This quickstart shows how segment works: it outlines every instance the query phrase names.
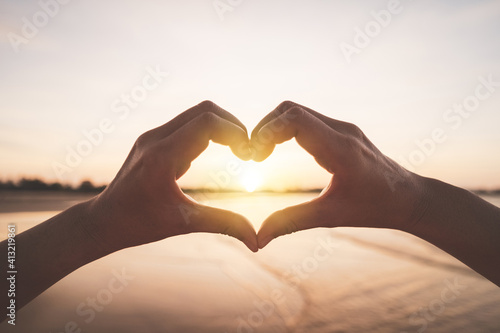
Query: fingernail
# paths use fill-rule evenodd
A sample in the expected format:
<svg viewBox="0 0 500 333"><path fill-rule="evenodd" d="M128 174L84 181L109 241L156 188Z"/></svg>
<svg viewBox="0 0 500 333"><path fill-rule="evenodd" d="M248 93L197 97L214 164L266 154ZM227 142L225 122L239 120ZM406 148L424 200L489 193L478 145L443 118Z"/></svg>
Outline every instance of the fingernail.
<svg viewBox="0 0 500 333"><path fill-rule="evenodd" d="M239 152L241 156L244 160L251 160L253 157L253 152L249 144L244 144L239 151Z"/></svg>
<svg viewBox="0 0 500 333"><path fill-rule="evenodd" d="M263 249L272 239L272 237L267 237L263 239L258 239L258 245L259 249Z"/></svg>
<svg viewBox="0 0 500 333"><path fill-rule="evenodd" d="M251 251L255 253L258 252L259 248L257 244L247 244L247 246Z"/></svg>
<svg viewBox="0 0 500 333"><path fill-rule="evenodd" d="M251 157L250 158L251 160L255 160L254 159L257 155L257 150L254 148L250 148Z"/></svg>
<svg viewBox="0 0 500 333"><path fill-rule="evenodd" d="M242 241L247 247L248 248L253 252L257 252L259 249L257 242L257 240L246 238L244 239L242 239Z"/></svg>
<svg viewBox="0 0 500 333"><path fill-rule="evenodd" d="M250 159L253 160L254 160L257 155L257 149L250 141L249 148L251 156Z"/></svg>

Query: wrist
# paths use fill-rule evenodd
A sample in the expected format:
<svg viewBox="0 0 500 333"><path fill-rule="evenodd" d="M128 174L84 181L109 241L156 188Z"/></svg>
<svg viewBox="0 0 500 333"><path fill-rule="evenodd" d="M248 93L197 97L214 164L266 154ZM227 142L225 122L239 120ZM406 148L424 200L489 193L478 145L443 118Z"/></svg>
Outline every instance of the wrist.
<svg viewBox="0 0 500 333"><path fill-rule="evenodd" d="M85 202L79 204L71 208L75 210L79 217L75 221L76 225L75 226L85 240L94 250L94 255L97 257L102 257L119 250L123 248L118 245L108 222L109 218L105 217L105 212L102 208L97 196Z"/></svg>
<svg viewBox="0 0 500 333"><path fill-rule="evenodd" d="M468 203L473 196L469 191L459 188L436 179L419 176L418 185L419 189L418 194L418 199L414 210L406 231L420 237L427 237L429 233L433 233L440 229L440 224L447 223L451 220L459 218L461 214L460 212Z"/></svg>
<svg viewBox="0 0 500 333"><path fill-rule="evenodd" d="M435 193L436 189L435 184L436 180L412 173L412 193L411 197L413 202L408 219L401 225L405 226L401 230L415 235L417 229L421 228L428 220L429 212L433 203L438 195Z"/></svg>

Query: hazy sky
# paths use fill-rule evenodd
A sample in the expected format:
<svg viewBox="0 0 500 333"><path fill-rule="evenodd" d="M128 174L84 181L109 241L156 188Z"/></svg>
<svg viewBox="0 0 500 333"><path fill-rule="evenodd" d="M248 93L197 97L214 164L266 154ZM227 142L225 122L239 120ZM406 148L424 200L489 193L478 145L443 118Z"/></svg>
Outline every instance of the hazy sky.
<svg viewBox="0 0 500 333"><path fill-rule="evenodd" d="M155 1L117 1L73 0L54 8L55 0L33 1L0 0L0 179L40 175L48 180L79 181L87 177L99 183L109 182L118 170L138 135L169 120L179 113L205 99L210 99L237 116L251 129L266 114L283 100L293 100L334 118L356 123L383 152L421 174L468 187L499 187L500 180L500 1L399 1L305 1L233 0L229 6L227 0ZM270 159L261 164L241 163L242 175L250 171L260 175L266 187L322 187L330 177L293 141L277 148ZM236 159L226 147L211 145L181 181L184 186L204 186L222 183L227 163ZM83 133L102 126L108 131L92 145ZM88 155L68 166L67 154L79 147ZM147 78L148 91L142 82L152 71L169 72L166 77ZM231 176L231 186L239 186L242 176ZM66 165L65 172L57 175L53 165ZM430 144L434 131L441 132L436 143ZM128 106L121 98L136 93Z"/></svg>

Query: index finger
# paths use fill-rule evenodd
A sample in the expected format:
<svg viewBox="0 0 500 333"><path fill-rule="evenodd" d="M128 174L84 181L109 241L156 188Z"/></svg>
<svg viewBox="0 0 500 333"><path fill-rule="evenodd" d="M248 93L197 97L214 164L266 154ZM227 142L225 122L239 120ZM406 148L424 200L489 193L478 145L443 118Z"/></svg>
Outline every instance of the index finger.
<svg viewBox="0 0 500 333"><path fill-rule="evenodd" d="M177 162L177 172L178 176L182 175L187 169L192 161L200 155L208 146L210 140L216 143L229 146L235 155L244 160L250 160L251 154L247 133L237 125L211 112L207 112L200 115L186 124L171 135L163 140L168 147L173 147L173 155Z"/></svg>
<svg viewBox="0 0 500 333"><path fill-rule="evenodd" d="M257 133L252 136L251 145L255 151L254 160L261 161L268 157L276 145L294 138L296 139L298 144L311 154L322 167L333 174L336 169L341 168L341 163L344 163L346 144L345 136L330 127L322 121L300 107L296 106L288 110L262 127Z"/></svg>
<svg viewBox="0 0 500 333"><path fill-rule="evenodd" d="M280 103L277 107L263 118L252 131L251 135L252 139L260 130L260 129L271 121L277 118L293 107L299 107L305 111L309 113L323 122L333 129L337 130L339 132L344 133L348 132L352 126L352 124L338 120L330 118L305 106L299 104L291 101L285 101Z"/></svg>
<svg viewBox="0 0 500 333"><path fill-rule="evenodd" d="M165 124L158 127L150 131L157 137L167 137L175 132L175 131L199 116L203 114L208 112L213 113L222 118L234 124L242 129L247 134L247 129L240 120L230 113L211 101L205 100L180 114L170 121Z"/></svg>

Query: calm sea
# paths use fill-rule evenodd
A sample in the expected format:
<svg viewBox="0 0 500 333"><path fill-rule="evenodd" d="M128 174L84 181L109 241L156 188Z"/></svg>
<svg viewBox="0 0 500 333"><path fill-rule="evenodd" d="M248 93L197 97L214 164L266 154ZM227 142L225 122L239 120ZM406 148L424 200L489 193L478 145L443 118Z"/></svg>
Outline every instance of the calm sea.
<svg viewBox="0 0 500 333"><path fill-rule="evenodd" d="M114 253L74 272L55 285L19 312L16 328L1 323L0 332L101 332L401 332L500 332L500 289L442 251L415 237L398 231L339 228L309 230L277 239L257 254L253 254L237 241L227 236L207 234L194 234L171 238L163 241ZM14 195L0 195L0 236L6 239L7 223L15 223L20 231L36 225L65 208L89 197L82 195L73 195L25 193ZM206 203L220 208L229 209L247 216L258 230L262 221L275 210L311 199L315 194L264 195L260 194L211 194ZM499 207L500 197L483 197Z"/></svg>

